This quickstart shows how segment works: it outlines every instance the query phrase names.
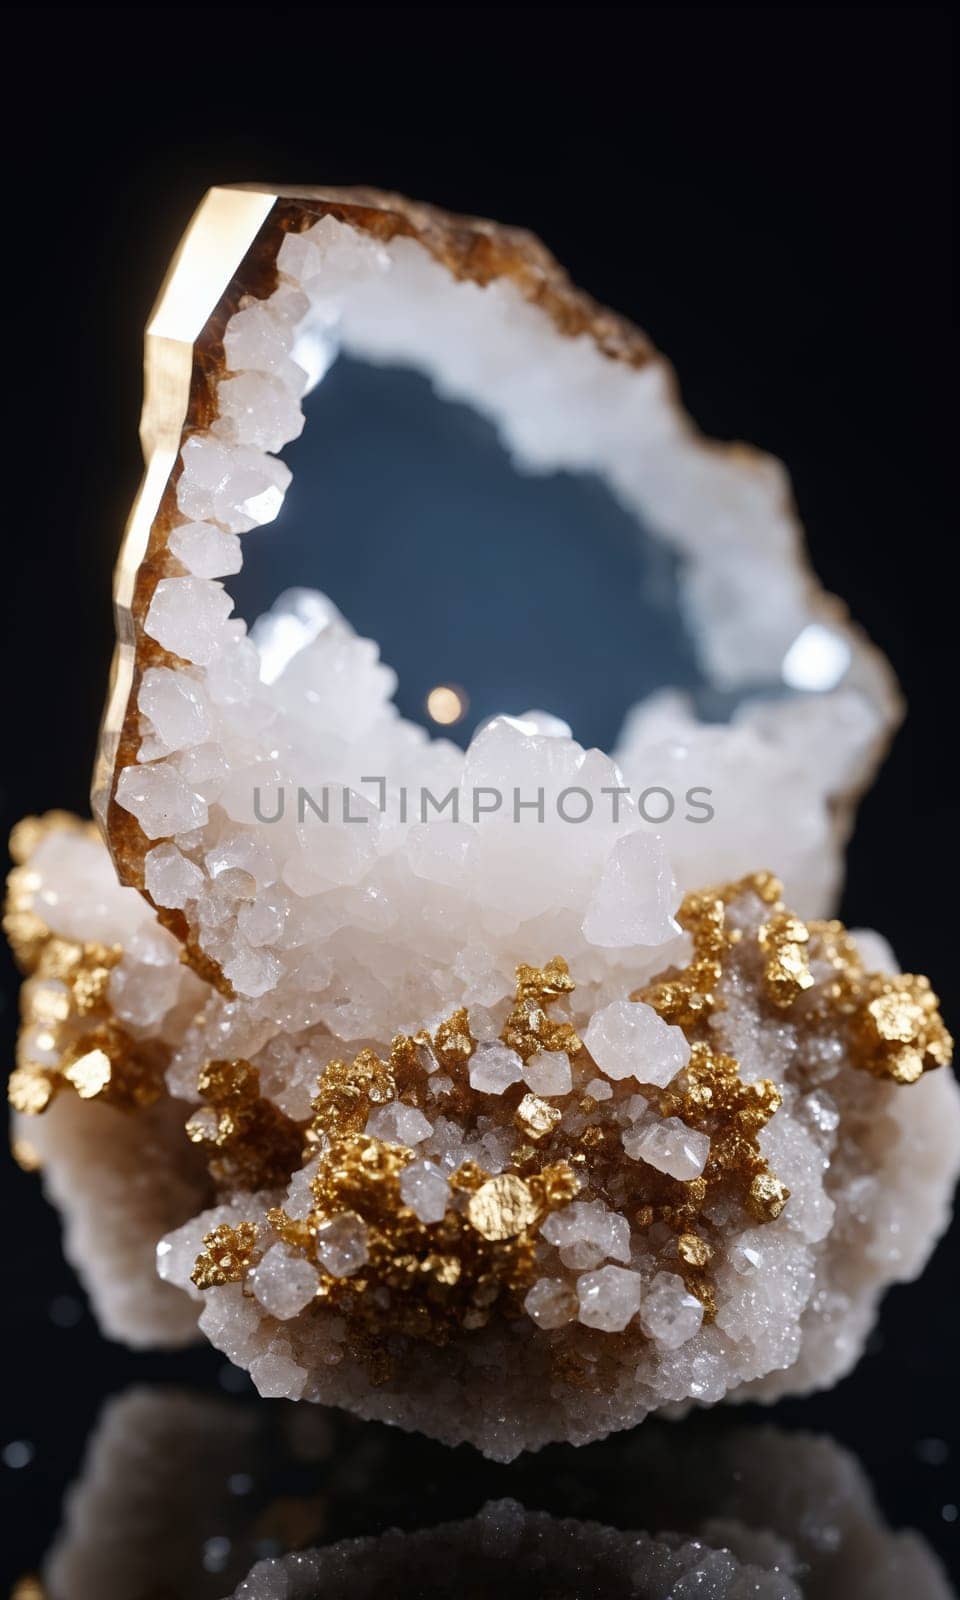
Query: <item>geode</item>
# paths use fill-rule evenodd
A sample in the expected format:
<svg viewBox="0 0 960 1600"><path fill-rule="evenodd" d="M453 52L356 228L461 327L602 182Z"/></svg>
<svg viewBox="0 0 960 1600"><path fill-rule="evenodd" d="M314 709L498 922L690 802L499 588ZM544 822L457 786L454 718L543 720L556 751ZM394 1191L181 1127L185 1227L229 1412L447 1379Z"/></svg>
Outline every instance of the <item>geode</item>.
<svg viewBox="0 0 960 1600"><path fill-rule="evenodd" d="M334 1403L505 1459L552 1439L590 1440L666 1406L793 1393L831 1383L857 1360L885 1285L918 1273L946 1220L960 1153L960 1109L944 1027L927 980L901 973L876 934L850 936L829 914L853 806L900 712L889 669L807 571L781 468L761 456L702 442L678 408L669 371L638 332L584 298L529 236L371 193L213 190L194 219L148 327L144 482L127 531L116 584L119 640L93 795L98 828L58 815L20 825L7 926L28 978L13 1098L20 1159L40 1164L105 1329L136 1344L181 1343L200 1329L267 1393ZM632 711L614 759L579 746L559 718L540 711L492 718L462 751L398 716L394 675L322 594L294 590L247 631L220 579L239 571L243 536L278 515L290 474L276 453L302 429L301 398L342 352L382 369L412 368L492 422L520 472L593 474L675 555L706 678L737 703L728 723L706 723L668 683Z"/></svg>

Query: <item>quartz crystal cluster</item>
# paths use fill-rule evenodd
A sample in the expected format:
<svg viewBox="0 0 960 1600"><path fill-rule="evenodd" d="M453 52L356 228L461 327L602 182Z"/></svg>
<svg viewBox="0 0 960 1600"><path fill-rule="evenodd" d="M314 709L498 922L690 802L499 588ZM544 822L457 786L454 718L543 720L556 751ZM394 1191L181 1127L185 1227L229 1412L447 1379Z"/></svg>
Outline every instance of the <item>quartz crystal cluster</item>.
<svg viewBox="0 0 960 1600"><path fill-rule="evenodd" d="M857 1359L884 1285L916 1274L945 1222L960 1140L948 1037L925 979L901 975L877 936L852 937L827 916L852 803L897 713L887 669L807 575L777 466L703 444L676 407L666 369L639 334L584 300L528 237L368 195L300 197L216 191L198 217L151 327L148 352L171 381L148 388L144 439L155 441L118 574L120 638L94 798L101 831L56 814L20 827L6 925L28 977L13 1100L21 1161L41 1164L106 1329L138 1343L181 1342L199 1328L268 1394L331 1402L503 1458L558 1437L585 1442L669 1405L792 1392L831 1382ZM340 351L414 368L493 419L522 470L596 471L684 560L686 598L712 679L730 689L768 683L782 693L748 696L731 724L706 726L669 690L635 709L614 759L580 747L558 719L538 712L494 718L463 752L399 718L393 673L322 595L296 590L248 630L219 580L239 568L243 539L277 514L290 473L275 453L301 429L300 398ZM178 309L226 235L233 253L204 320L176 337ZM651 823L635 797L650 785L687 794L692 781L711 796L710 813ZM173 359L188 337L193 364Z"/></svg>

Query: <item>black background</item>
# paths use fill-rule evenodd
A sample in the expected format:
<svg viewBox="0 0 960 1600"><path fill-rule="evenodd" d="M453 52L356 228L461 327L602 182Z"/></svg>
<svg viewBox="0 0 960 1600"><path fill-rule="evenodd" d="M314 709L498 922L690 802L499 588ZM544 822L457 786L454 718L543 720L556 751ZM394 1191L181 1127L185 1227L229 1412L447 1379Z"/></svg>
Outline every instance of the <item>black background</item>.
<svg viewBox="0 0 960 1600"><path fill-rule="evenodd" d="M137 478L141 329L165 264L204 187L215 181L367 182L533 228L591 293L640 322L675 362L689 409L709 434L750 439L788 461L817 570L891 658L909 700L909 718L858 820L842 913L851 923L882 928L907 969L929 972L956 1025L958 903L953 875L956 609L947 495L953 454L949 178L949 14L936 8L671 9L174 9L5 12L3 385L6 419L0 527L4 603L4 823L56 804L83 811L112 638L109 573ZM40 1558L99 1399L137 1377L216 1378L221 1363L209 1351L163 1359L132 1355L100 1340L86 1311L67 1329L49 1317L55 1296L79 1296L36 1181L3 1165L3 1406L0 1441L32 1440L33 1465L0 1473L9 1518L2 1559L13 1575ZM869 1355L833 1393L779 1409L782 1417L829 1430L859 1452L891 1520L916 1525L946 1555L958 1533L940 1509L958 1500L956 1233L918 1284L891 1293ZM9 1058L15 1027L15 976L5 956L4 1043ZM476 1458L461 1450L457 1493L467 1497ZM917 1442L933 1436L955 1451L937 1465Z"/></svg>

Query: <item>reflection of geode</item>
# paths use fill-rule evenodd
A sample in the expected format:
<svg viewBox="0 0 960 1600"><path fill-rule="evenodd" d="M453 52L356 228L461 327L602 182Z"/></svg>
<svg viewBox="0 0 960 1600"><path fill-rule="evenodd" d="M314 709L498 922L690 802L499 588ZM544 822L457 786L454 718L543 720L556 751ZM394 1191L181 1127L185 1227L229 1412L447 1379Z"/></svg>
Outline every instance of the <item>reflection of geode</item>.
<svg viewBox="0 0 960 1600"><path fill-rule="evenodd" d="M408 1534L397 1531L259 1563L235 1592L233 1600L373 1600L383 1595L481 1597L499 1595L524 1600L532 1594L566 1600L602 1595L605 1600L651 1600L696 1596L698 1600L798 1600L827 1596L844 1600L950 1600L949 1589L935 1560L915 1536L893 1536L863 1519L842 1554L813 1570L802 1548L818 1540L802 1530L798 1542L775 1525L758 1527L732 1520L708 1522L699 1534L631 1532L524 1510L515 1500L491 1502L472 1520ZM865 1506L830 1508L835 1521L819 1525L824 1546L832 1544L846 1519L857 1525L870 1503L860 1484L856 1486ZM851 1466L837 1451L839 1467Z"/></svg>
<svg viewBox="0 0 960 1600"><path fill-rule="evenodd" d="M712 1600L801 1600L802 1590L779 1570L766 1570L760 1563L742 1561L728 1548L703 1540L616 1530L594 1523L557 1519L546 1513L526 1511L514 1500L491 1501L472 1520L411 1533L392 1531L374 1539L358 1540L259 1564L235 1592L233 1600L378 1600L382 1595L479 1597L499 1595L524 1600L532 1594L564 1600L593 1595L610 1600L657 1600L687 1593Z"/></svg>
<svg viewBox="0 0 960 1600"><path fill-rule="evenodd" d="M502 1499L504 1472L484 1466L476 1498L494 1496L477 1517L447 1521L432 1492L429 1515L441 1525L423 1529L424 1483L436 1486L436 1450L403 1436L374 1434L336 1416L199 1398L175 1392L134 1390L108 1404L91 1440L80 1479L68 1496L64 1525L43 1571L49 1600L143 1600L168 1593L180 1600L217 1600L235 1584L238 1600L304 1600L315 1595L498 1594L695 1595L727 1600L903 1600L948 1600L949 1590L936 1560L915 1533L891 1533L882 1523L858 1463L829 1440L762 1427L651 1428L591 1448L544 1477L531 1458L510 1468L513 1494L540 1500L547 1482L556 1517ZM343 1527L381 1526L394 1519L417 1531L341 1540ZM321 1538L336 1541L299 1554L279 1554ZM239 1577L268 1544L279 1553ZM582 1520L584 1496L591 1507L591 1521Z"/></svg>
<svg viewBox="0 0 960 1600"><path fill-rule="evenodd" d="M138 1343L188 1338L202 1297L201 1329L269 1394L331 1401L503 1457L553 1438L587 1441L669 1404L828 1384L857 1358L882 1287L917 1272L943 1222L958 1149L956 1092L942 1067L950 1047L925 980L868 971L838 926L791 916L763 865L779 871L805 918L827 909L852 802L897 714L886 668L806 573L780 471L756 456L706 446L678 411L666 370L641 336L584 300L530 239L370 194L308 197L216 191L203 206L150 326L144 431L149 463L118 571L120 638L95 799L123 889L97 841L63 819L21 830L8 928L29 977L13 1098L24 1159L40 1158L107 1328ZM521 470L595 473L640 524L682 556L682 592L714 687L762 690L728 727L705 727L667 696L633 714L616 765L544 713L492 720L462 754L397 717L390 673L321 596L296 592L247 633L216 578L239 568L241 534L276 515L289 474L272 454L300 430L299 398L340 348L375 364L409 364L492 419ZM709 788L712 806L653 832L635 797L650 782L679 794ZM450 809L426 822L424 791Z"/></svg>

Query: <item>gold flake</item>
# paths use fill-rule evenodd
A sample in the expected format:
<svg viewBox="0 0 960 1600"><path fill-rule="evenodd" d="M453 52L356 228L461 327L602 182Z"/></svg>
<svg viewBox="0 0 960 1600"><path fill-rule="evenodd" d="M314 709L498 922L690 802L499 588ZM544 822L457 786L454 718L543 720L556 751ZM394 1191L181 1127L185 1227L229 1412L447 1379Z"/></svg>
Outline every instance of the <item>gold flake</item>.
<svg viewBox="0 0 960 1600"><path fill-rule="evenodd" d="M828 963L833 970L833 980L823 986L814 1014L832 1018L845 1037L851 1064L876 1076L905 1086L916 1081L924 1072L950 1065L954 1043L940 1016L938 999L926 977L909 974L866 973L855 944L838 921L810 923L811 951L815 959Z"/></svg>
<svg viewBox="0 0 960 1600"><path fill-rule="evenodd" d="M469 1160L464 1162L453 1172L449 1180L451 1187L466 1193L474 1193L486 1179L488 1174L474 1162Z"/></svg>
<svg viewBox="0 0 960 1600"><path fill-rule="evenodd" d="M464 1067L472 1055L475 1048L475 1042L470 1032L468 1013L465 1008L461 1008L436 1028L434 1035L434 1047L441 1066L450 1073Z"/></svg>
<svg viewBox="0 0 960 1600"><path fill-rule="evenodd" d="M198 1257L191 1276L193 1282L200 1290L242 1281L254 1262L258 1233L257 1225L249 1221L242 1221L235 1227L222 1223L203 1237L204 1249Z"/></svg>
<svg viewBox="0 0 960 1600"><path fill-rule="evenodd" d="M518 1053L525 1062L541 1051L564 1052L572 1057L582 1050L582 1042L571 1023L560 1019L552 1018L545 1009L548 1004L573 992L575 987L566 961L557 955L541 969L521 963L516 970L516 1001L500 1035L503 1044Z"/></svg>
<svg viewBox="0 0 960 1600"><path fill-rule="evenodd" d="M543 1167L537 1175L529 1181L530 1187L544 1210L553 1210L567 1203L576 1197L579 1192L580 1186L571 1165L566 1161L560 1160Z"/></svg>
<svg viewBox="0 0 960 1600"><path fill-rule="evenodd" d="M861 978L851 1018L850 1036L853 1064L879 1077L887 1077L900 1084L914 1083L925 1071L950 1065L953 1042L940 1017L938 999L925 977L908 974L897 975L873 974Z"/></svg>
<svg viewBox="0 0 960 1600"><path fill-rule="evenodd" d="M80 942L52 935L47 941L42 952L42 961L39 970L41 975L60 980L70 980L75 974L84 954L85 946Z"/></svg>
<svg viewBox="0 0 960 1600"><path fill-rule="evenodd" d="M74 1004L79 1017L87 1016L103 1008L106 1004L108 987L112 969L121 956L119 948L106 954L108 959L98 959L98 955L92 952L92 963L85 966L73 976L71 990Z"/></svg>
<svg viewBox="0 0 960 1600"><path fill-rule="evenodd" d="M208 1152L210 1172L217 1183L247 1190L275 1187L286 1182L302 1161L303 1134L299 1126L283 1114L271 1101L260 1096L259 1073L245 1060L219 1060L206 1063L199 1076L198 1090L206 1105L192 1114L185 1125L188 1139Z"/></svg>
<svg viewBox="0 0 960 1600"><path fill-rule="evenodd" d="M784 909L776 909L774 915L759 928L758 941L766 956L764 979L768 996L777 1007L785 1009L791 1006L799 995L813 986L814 979L810 971L806 946L809 939L809 930L803 922Z"/></svg>
<svg viewBox="0 0 960 1600"><path fill-rule="evenodd" d="M704 1309L703 1318L705 1325L715 1321L717 1310L717 1302L714 1288L708 1281L696 1275L690 1275L685 1278L685 1285L688 1291L700 1299Z"/></svg>
<svg viewBox="0 0 960 1600"><path fill-rule="evenodd" d="M706 1240L693 1233L686 1233L681 1235L677 1242L678 1253L682 1261L693 1268L705 1268L713 1257L713 1250Z"/></svg>
<svg viewBox="0 0 960 1600"><path fill-rule="evenodd" d="M582 1150L588 1151L594 1151L603 1146L606 1141L609 1129L599 1125L593 1125L586 1128L579 1137L579 1145Z"/></svg>
<svg viewBox="0 0 960 1600"><path fill-rule="evenodd" d="M21 1114L38 1115L45 1111L56 1094L57 1083L44 1069L22 1066L14 1069L8 1083L8 1097L11 1107Z"/></svg>
<svg viewBox="0 0 960 1600"><path fill-rule="evenodd" d="M454 1255L435 1255L431 1254L425 1258L423 1266L435 1279L438 1283L448 1286L458 1284L461 1275L462 1267L459 1258Z"/></svg>
<svg viewBox="0 0 960 1600"><path fill-rule="evenodd" d="M391 1068L370 1049L364 1049L350 1062L338 1060L329 1063L325 1069L312 1103L313 1115L307 1138L316 1143L321 1137L336 1138L348 1133L359 1133L363 1130L372 1107L389 1101L395 1096L397 1086Z"/></svg>
<svg viewBox="0 0 960 1600"><path fill-rule="evenodd" d="M566 959L556 955L542 969L525 964L518 965L516 972L518 1001L534 998L540 1003L574 992L575 987Z"/></svg>
<svg viewBox="0 0 960 1600"><path fill-rule="evenodd" d="M562 1113L560 1109L532 1093L527 1093L522 1098L515 1114L515 1120L520 1128L530 1139L537 1141L550 1135L562 1121Z"/></svg>
<svg viewBox="0 0 960 1600"><path fill-rule="evenodd" d="M513 1238L533 1226L541 1211L526 1182L513 1174L503 1173L486 1181L475 1192L468 1203L467 1214L471 1225L486 1239L496 1241Z"/></svg>
<svg viewBox="0 0 960 1600"><path fill-rule="evenodd" d="M292 1219L279 1207L273 1207L267 1210L266 1220L268 1224L278 1236L282 1242L303 1253L311 1254L312 1250L312 1243L317 1231L317 1223L308 1219Z"/></svg>
<svg viewBox="0 0 960 1600"><path fill-rule="evenodd" d="M9 874L5 926L20 963L31 976L21 990L21 1033L18 1048L19 1068L10 1081L9 1096L16 1109L41 1115L60 1088L69 1087L87 1098L103 1098L116 1105L132 1107L149 1103L161 1094L164 1051L155 1045L137 1043L114 1019L108 1001L109 975L123 954L118 947L55 936L37 912L35 902L41 879L22 863ZM41 819L30 819L16 831L12 847L21 863L27 859L21 852L34 848L48 832L65 831L92 836L94 828L58 812ZM34 1056L37 1051L56 1060L50 1065Z"/></svg>
<svg viewBox="0 0 960 1600"><path fill-rule="evenodd" d="M52 983L44 983L34 982L30 988L30 1006L33 1020L41 1024L53 1025L66 1021L70 1013L70 995L65 986Z"/></svg>
<svg viewBox="0 0 960 1600"><path fill-rule="evenodd" d="M102 1094L111 1083L113 1067L109 1056L103 1048L95 1048L84 1052L62 1068L62 1075L74 1088L81 1099L92 1099Z"/></svg>
<svg viewBox="0 0 960 1600"><path fill-rule="evenodd" d="M748 1205L755 1217L762 1222L776 1219L782 1212L789 1196L790 1190L769 1172L760 1172L752 1179L748 1194Z"/></svg>
<svg viewBox="0 0 960 1600"><path fill-rule="evenodd" d="M30 972L35 968L40 952L48 935L48 929L42 919L32 912L12 909L11 900L8 896L8 908L3 919L3 928L16 962L22 972ZM9 875L8 884L12 883L16 876L16 870Z"/></svg>
<svg viewBox="0 0 960 1600"><path fill-rule="evenodd" d="M910 995L893 991L887 991L867 1003L866 1010L879 1040L883 1042L903 1043L912 1042L917 1036L924 1021L924 1015L921 1007Z"/></svg>

